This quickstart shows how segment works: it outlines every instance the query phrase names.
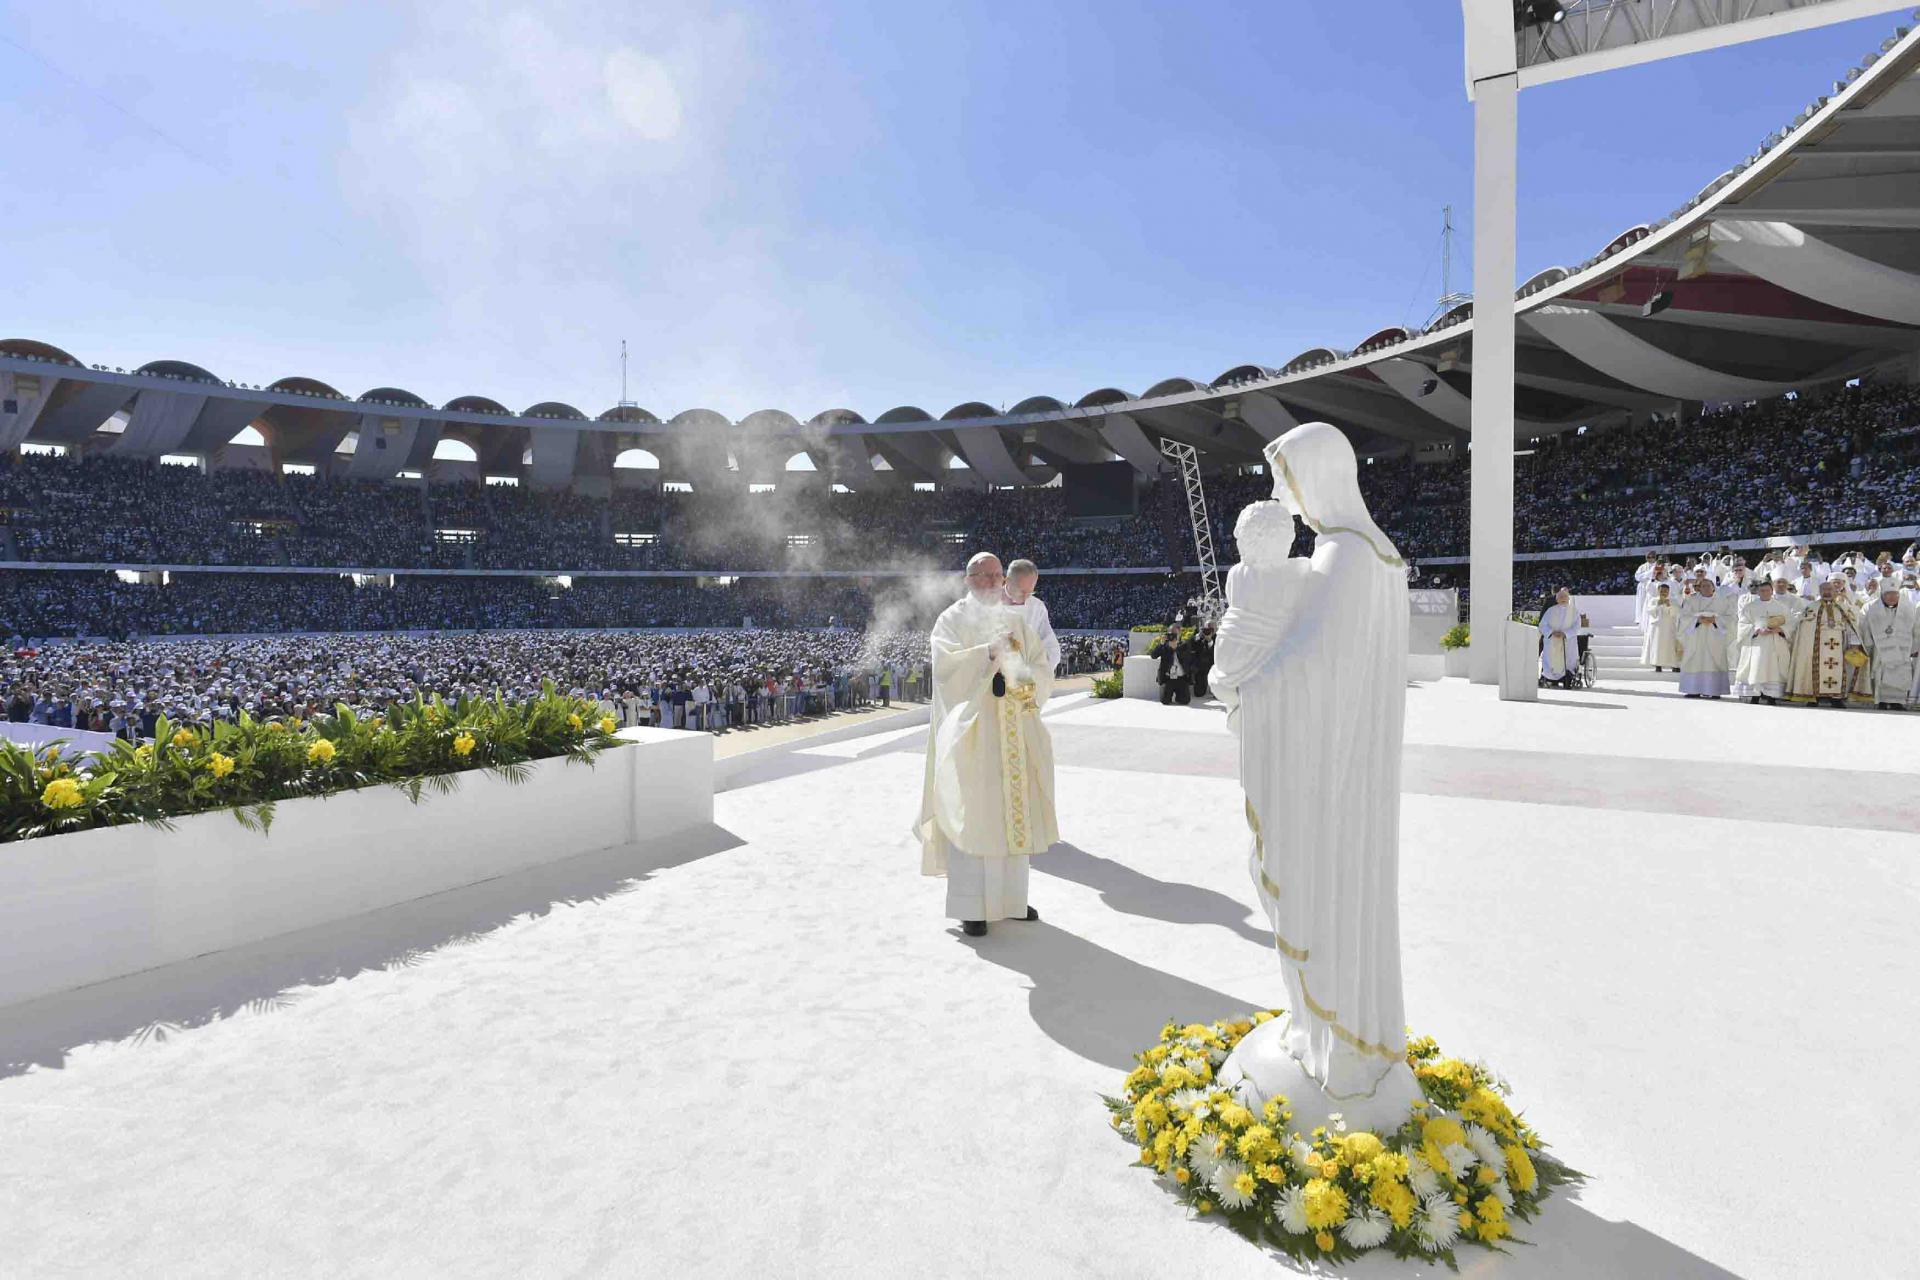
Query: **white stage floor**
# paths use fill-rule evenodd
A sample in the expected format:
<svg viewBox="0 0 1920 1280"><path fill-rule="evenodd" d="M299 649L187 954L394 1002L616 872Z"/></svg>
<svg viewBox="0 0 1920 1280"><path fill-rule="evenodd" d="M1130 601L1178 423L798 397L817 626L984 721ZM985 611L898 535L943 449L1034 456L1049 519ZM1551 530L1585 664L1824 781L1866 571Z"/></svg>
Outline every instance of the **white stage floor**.
<svg viewBox="0 0 1920 1280"><path fill-rule="evenodd" d="M1032 895L1046 919L963 940L941 917L941 883L921 878L906 835L919 791L921 728L790 753L719 797L717 836L643 866L631 852L603 855L0 1014L0 1276L919 1276L1260 1277L1287 1269L1215 1223L1187 1218L1112 1134L1100 1102L1165 1019L1211 1020L1278 1000L1279 972L1252 906L1232 748L1217 708L1081 702L1054 715L1065 845L1035 863ZM1509 1259L1462 1250L1471 1276L1909 1276L1920 1242L1905 1159L1920 1123L1914 924L1920 905L1920 716L1704 704L1627 686L1509 705L1452 680L1410 690L1402 888L1409 1018L1451 1052L1489 1059L1558 1153L1593 1176L1583 1193L1555 1200ZM1385 1258L1348 1275L1437 1274Z"/></svg>

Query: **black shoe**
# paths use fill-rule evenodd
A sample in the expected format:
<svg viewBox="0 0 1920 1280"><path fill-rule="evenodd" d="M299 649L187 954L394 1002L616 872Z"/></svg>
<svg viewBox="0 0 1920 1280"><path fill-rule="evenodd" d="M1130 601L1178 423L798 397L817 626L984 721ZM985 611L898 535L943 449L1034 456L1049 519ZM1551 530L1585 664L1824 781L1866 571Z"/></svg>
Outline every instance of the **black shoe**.
<svg viewBox="0 0 1920 1280"><path fill-rule="evenodd" d="M1041 917L1036 908L1029 906L1023 919L1030 922L1038 921Z"/></svg>
<svg viewBox="0 0 1920 1280"><path fill-rule="evenodd" d="M961 922L961 929L966 936L975 937L983 936L988 932L986 922L979 920L966 920Z"/></svg>

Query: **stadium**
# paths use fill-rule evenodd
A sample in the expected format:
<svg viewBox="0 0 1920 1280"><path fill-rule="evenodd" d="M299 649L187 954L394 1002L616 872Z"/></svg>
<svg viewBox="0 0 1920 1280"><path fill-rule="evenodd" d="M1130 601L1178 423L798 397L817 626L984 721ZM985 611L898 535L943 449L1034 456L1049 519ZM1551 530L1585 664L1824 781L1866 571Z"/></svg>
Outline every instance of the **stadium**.
<svg viewBox="0 0 1920 1280"><path fill-rule="evenodd" d="M1327 1234L1222 1215L1217 1163L1154 1178L1150 1133L1116 1157L1098 1095L1125 1094L1166 1025L1276 1010L1280 888L1261 869L1246 697L1227 657L1220 578L1263 555L1241 514L1295 484L1282 443L1329 423L1350 446L1376 555L1412 588L1403 752L1392 765L1409 1034L1459 1042L1567 1163L1545 1204L1505 1210L1533 1250L1470 1255L1486 1275L1901 1275L1913 1224L1810 1241L1809 1197L1865 1210L1899 1180L1897 1137L1773 1184L1750 1172L1780 1151L1758 1113L1811 1148L1920 1122L1895 1085L1920 1042L1885 1006L1910 981L1920 677L1895 691L1864 619L1920 611L1920 31L1893 32L1671 212L1650 210L1579 263L1537 266L1513 294L1511 596L1471 554L1489 516L1475 481L1475 366L1505 370L1498 340L1477 360L1472 294L1449 294L1419 327L1391 324L1291 354L1227 351L1211 378L1168 377L1009 404L764 409L738 417L624 400L596 414L577 387L515 411L482 388L435 406L404 367L357 395L297 372L257 386L220 377L219 349L172 352L132 369L96 363L20 315L0 344L0 1274L1345 1274L1455 1265L1363 1177L1336 1132L1322 1182L1358 1177ZM1034 589L1060 649L1033 720L1048 727L1061 841L1024 859L1018 908L942 932L917 874L950 669L940 636L984 554ZM1665 649L1699 577L1741 646L1763 643L1772 573L1854 593L1831 664L1785 654L1763 677L1722 636L1715 670ZM1605 53L1620 5L1514 5L1519 69ZM1292 564L1355 532L1315 521L1294 485ZM1320 791L1364 790L1357 756L1329 749Z"/></svg>

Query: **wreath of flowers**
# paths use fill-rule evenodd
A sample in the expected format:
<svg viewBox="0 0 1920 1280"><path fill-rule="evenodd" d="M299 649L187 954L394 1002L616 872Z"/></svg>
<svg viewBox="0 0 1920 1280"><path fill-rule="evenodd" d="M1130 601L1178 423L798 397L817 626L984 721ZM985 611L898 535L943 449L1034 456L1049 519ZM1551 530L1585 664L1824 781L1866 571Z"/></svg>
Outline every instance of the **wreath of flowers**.
<svg viewBox="0 0 1920 1280"><path fill-rule="evenodd" d="M1537 1133L1508 1107L1506 1084L1483 1065L1443 1056L1431 1037L1409 1040L1406 1055L1423 1092L1403 1124L1391 1134L1349 1130L1339 1114L1307 1135L1292 1130L1285 1097L1271 1098L1256 1114L1214 1075L1245 1034L1282 1013L1271 1009L1236 1021L1166 1026L1125 1080L1125 1097L1106 1097L1114 1128L1138 1144L1138 1161L1202 1216L1219 1211L1240 1234L1302 1260L1344 1261L1382 1248L1399 1257L1438 1260L1457 1270L1456 1247L1466 1242L1502 1252L1501 1241L1515 1240L1514 1223L1530 1221L1553 1189L1580 1181L1584 1176L1548 1154Z"/></svg>

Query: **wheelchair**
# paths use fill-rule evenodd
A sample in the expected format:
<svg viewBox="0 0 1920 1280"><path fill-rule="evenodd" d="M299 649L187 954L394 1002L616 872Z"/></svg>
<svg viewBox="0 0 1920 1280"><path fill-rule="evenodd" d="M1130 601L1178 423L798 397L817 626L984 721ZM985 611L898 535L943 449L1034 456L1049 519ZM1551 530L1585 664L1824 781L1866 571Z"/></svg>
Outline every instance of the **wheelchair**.
<svg viewBox="0 0 1920 1280"><path fill-rule="evenodd" d="M1577 662L1570 670L1564 683L1540 678L1537 684L1543 688L1590 689L1597 683L1597 662L1587 636L1581 635L1579 639Z"/></svg>

